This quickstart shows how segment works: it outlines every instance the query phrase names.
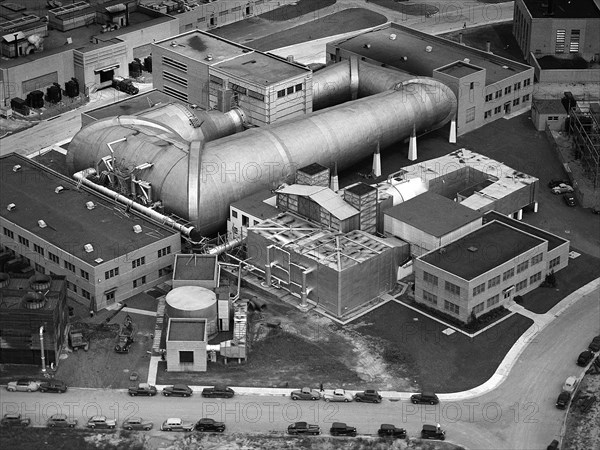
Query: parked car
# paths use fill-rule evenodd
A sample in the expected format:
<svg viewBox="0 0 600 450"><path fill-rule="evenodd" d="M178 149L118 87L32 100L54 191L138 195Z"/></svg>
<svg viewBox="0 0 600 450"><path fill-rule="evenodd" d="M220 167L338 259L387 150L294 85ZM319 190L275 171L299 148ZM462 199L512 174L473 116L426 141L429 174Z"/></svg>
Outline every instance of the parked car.
<svg viewBox="0 0 600 450"><path fill-rule="evenodd" d="M31 392L39 390L39 383L35 381L32 381L24 379L19 379L21 380L13 381L9 382L7 386L7 390L12 392L17 391L22 391Z"/></svg>
<svg viewBox="0 0 600 450"><path fill-rule="evenodd" d="M445 431L440 428L439 423L437 426L424 424L421 433L421 439L430 439L445 440Z"/></svg>
<svg viewBox="0 0 600 450"><path fill-rule="evenodd" d="M288 434L297 435L317 435L321 434L320 425L309 424L306 422L297 422L289 425L287 430Z"/></svg>
<svg viewBox="0 0 600 450"><path fill-rule="evenodd" d="M575 207L576 205L576 200L574 195L572 194L574 193L567 193L563 195L563 198L566 204L571 207Z"/></svg>
<svg viewBox="0 0 600 450"><path fill-rule="evenodd" d="M113 419L109 419L105 416L98 415L100 416L96 416L90 417L87 423L86 427L93 429L99 428L100 429L114 429L116 426L116 421Z"/></svg>
<svg viewBox="0 0 600 450"><path fill-rule="evenodd" d="M193 393L192 389L189 386L181 384L177 384L165 387L162 391L163 396L175 396L190 397Z"/></svg>
<svg viewBox="0 0 600 450"><path fill-rule="evenodd" d="M599 214L600 216L600 206L596 206L591 209L591 210L593 214Z"/></svg>
<svg viewBox="0 0 600 450"><path fill-rule="evenodd" d="M6 413L0 420L0 426L19 426L23 427L25 426L29 426L31 422L30 418L26 417L22 417L21 414L15 413Z"/></svg>
<svg viewBox="0 0 600 450"><path fill-rule="evenodd" d="M224 432L226 427L223 422L218 422L213 419L209 418L201 418L195 425L195 430L203 432Z"/></svg>
<svg viewBox="0 0 600 450"><path fill-rule="evenodd" d="M68 388L66 384L62 381L54 379L46 381L39 384L39 389L41 392L45 392L62 393L66 392Z"/></svg>
<svg viewBox="0 0 600 450"><path fill-rule="evenodd" d="M598 352L600 349L600 335L593 338L593 339L588 346L588 349L592 351L593 352Z"/></svg>
<svg viewBox="0 0 600 450"><path fill-rule="evenodd" d="M577 386L578 382L578 378L575 376L571 376L569 377L568 377L563 385L563 386L562 390L571 394L574 392Z"/></svg>
<svg viewBox="0 0 600 450"><path fill-rule="evenodd" d="M556 407L560 409L565 409L570 401L571 395L570 393L566 391L562 391L559 395L556 402Z"/></svg>
<svg viewBox="0 0 600 450"><path fill-rule="evenodd" d="M575 191L574 190L573 187L567 184L562 183L552 188L552 190L553 194L557 195Z"/></svg>
<svg viewBox="0 0 600 450"><path fill-rule="evenodd" d="M138 386L129 387L128 392L129 396L153 396L157 394L157 390L155 386L150 385L147 383L139 383Z"/></svg>
<svg viewBox="0 0 600 450"><path fill-rule="evenodd" d="M411 402L414 404L429 404L434 405L439 403L439 399L435 393L429 391L425 391L418 394L413 394L411 397Z"/></svg>
<svg viewBox="0 0 600 450"><path fill-rule="evenodd" d="M202 392L202 397L213 398L232 398L236 393L230 388L226 386L221 385L217 385L210 388L204 388Z"/></svg>
<svg viewBox="0 0 600 450"><path fill-rule="evenodd" d="M165 420L161 426L161 430L166 431L191 431L194 429L194 425L192 422L188 422L184 421L180 418L170 418Z"/></svg>
<svg viewBox="0 0 600 450"><path fill-rule="evenodd" d="M568 180L556 180L552 179L548 184L548 185L549 188L553 188L558 186L562 184L569 185L571 185L571 182Z"/></svg>
<svg viewBox="0 0 600 450"><path fill-rule="evenodd" d="M326 393L323 396L326 402L349 402L353 400L353 396L351 394L347 393L346 393L344 389L335 389L332 394Z"/></svg>
<svg viewBox="0 0 600 450"><path fill-rule="evenodd" d="M558 440L554 440L550 443L551 444L547 446L547 450L559 450L559 444Z"/></svg>
<svg viewBox="0 0 600 450"><path fill-rule="evenodd" d="M291 392L291 396L292 400L317 400L321 398L321 394L319 391L305 387L300 390L296 390Z"/></svg>
<svg viewBox="0 0 600 450"><path fill-rule="evenodd" d="M337 422L333 422L329 432L333 436L352 436L352 437L356 436L357 432L355 427L349 426L345 423Z"/></svg>
<svg viewBox="0 0 600 450"><path fill-rule="evenodd" d="M129 430L143 430L150 431L153 427L153 422L145 420L139 417L132 417L125 420L122 425L122 428Z"/></svg>
<svg viewBox="0 0 600 450"><path fill-rule="evenodd" d="M593 352L589 350L584 350L586 351L581 352L577 360L577 365L584 367L585 366L592 360L594 356Z"/></svg>
<svg viewBox="0 0 600 450"><path fill-rule="evenodd" d="M390 437L403 439L406 438L407 434L406 430L403 428L398 428L394 425L390 424L381 424L377 434L382 437Z"/></svg>
<svg viewBox="0 0 600 450"><path fill-rule="evenodd" d="M379 403L383 400L382 399L381 395L375 390L366 390L362 392L360 392L355 394L354 399L355 401L360 402L364 402Z"/></svg>
<svg viewBox="0 0 600 450"><path fill-rule="evenodd" d="M47 421L47 426L50 427L74 428L79 422L75 419L71 419L65 414L53 414Z"/></svg>

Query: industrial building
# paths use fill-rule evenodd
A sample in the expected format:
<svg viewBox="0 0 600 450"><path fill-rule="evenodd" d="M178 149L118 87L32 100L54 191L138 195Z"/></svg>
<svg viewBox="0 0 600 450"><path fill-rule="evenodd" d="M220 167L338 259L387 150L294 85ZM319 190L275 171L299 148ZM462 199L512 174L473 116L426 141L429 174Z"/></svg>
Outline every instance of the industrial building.
<svg viewBox="0 0 600 450"><path fill-rule="evenodd" d="M536 77L539 81L558 82L583 82L600 80L600 5L597 0L516 0L514 3L513 34L527 62L535 67Z"/></svg>
<svg viewBox="0 0 600 450"><path fill-rule="evenodd" d="M0 224L2 231L0 242L3 248L8 248L28 266L32 266L37 273L64 276L69 296L95 311L144 291L171 278L174 255L181 250L181 235L172 228L136 212L132 201L127 205L115 202L113 193L105 188L105 195L69 178L59 174L25 157L13 153L0 158ZM102 190L102 185L91 184Z"/></svg>
<svg viewBox="0 0 600 450"><path fill-rule="evenodd" d="M153 67L153 86L173 97L190 104L194 104L206 109L216 109L225 113L235 107L240 107L247 116L249 123L259 126L312 113L312 71L306 67L269 54L266 54L199 30L195 30L152 43Z"/></svg>
<svg viewBox="0 0 600 450"><path fill-rule="evenodd" d="M548 129L554 131L565 131L565 121L569 114L562 101L558 99L534 99L532 103L531 118L536 130L541 131Z"/></svg>
<svg viewBox="0 0 600 450"><path fill-rule="evenodd" d="M459 136L505 116L520 111L530 108L533 89L533 68L493 54L421 32L393 23L388 24L348 38L327 44L327 64L335 64L354 56L371 63L404 71L419 76L432 77L451 87L458 100L456 119L456 131Z"/></svg>
<svg viewBox="0 0 600 450"><path fill-rule="evenodd" d="M234 202L230 206L230 211L229 218L227 222L227 230L228 234L235 238L240 237L245 238L247 234L247 227L255 225L264 220L273 218L280 213L276 206L276 196L271 190L263 190Z"/></svg>
<svg viewBox="0 0 600 450"><path fill-rule="evenodd" d="M167 372L202 372L207 370L207 343L206 320L198 318L171 318L168 322L166 349Z"/></svg>
<svg viewBox="0 0 600 450"><path fill-rule="evenodd" d="M484 215L484 225L476 230L414 259L415 289L415 301L455 317L465 323L471 319L508 303L517 295L523 295L538 287L550 272L556 272L567 266L569 255L569 241L535 227L494 212Z"/></svg>
<svg viewBox="0 0 600 450"><path fill-rule="evenodd" d="M591 180L595 189L600 188L600 102L585 103L577 102L577 104L569 110L569 124L568 131L572 138L572 147L577 157L581 158L581 163L586 173ZM591 200L584 198L583 206L594 206L591 204L586 204Z"/></svg>
<svg viewBox="0 0 600 450"><path fill-rule="evenodd" d="M68 318L67 303L67 284L66 277L55 275L37 275L29 276L17 274L9 274L2 272L0 276L0 364L17 364L40 365L44 368L58 365L60 350L67 340L66 329Z"/></svg>
<svg viewBox="0 0 600 450"><path fill-rule="evenodd" d="M172 287L175 288L186 286L198 286L207 289L215 289L219 284L219 269L216 255L184 254L175 255L174 268L172 282Z"/></svg>

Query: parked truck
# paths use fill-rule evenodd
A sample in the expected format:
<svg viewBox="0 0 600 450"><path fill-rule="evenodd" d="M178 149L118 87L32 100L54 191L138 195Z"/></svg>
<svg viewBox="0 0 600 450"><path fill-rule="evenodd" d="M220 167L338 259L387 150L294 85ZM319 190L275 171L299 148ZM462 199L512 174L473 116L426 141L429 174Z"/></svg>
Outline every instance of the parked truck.
<svg viewBox="0 0 600 450"><path fill-rule="evenodd" d="M112 86L116 89L120 91L125 92L131 95L135 95L139 93L139 89L133 84L132 80L124 78L116 75L113 79Z"/></svg>
<svg viewBox="0 0 600 450"><path fill-rule="evenodd" d="M89 341L84 338L83 332L81 329L71 326L70 326L68 335L69 337L69 342L71 347L73 351L77 351L78 349L83 348L83 350L87 352L89 349Z"/></svg>

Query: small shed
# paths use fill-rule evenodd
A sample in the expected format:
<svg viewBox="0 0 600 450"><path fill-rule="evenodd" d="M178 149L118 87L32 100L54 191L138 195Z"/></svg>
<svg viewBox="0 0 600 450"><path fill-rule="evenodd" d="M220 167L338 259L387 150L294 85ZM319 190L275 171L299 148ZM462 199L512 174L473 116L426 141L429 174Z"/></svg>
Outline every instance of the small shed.
<svg viewBox="0 0 600 450"><path fill-rule="evenodd" d="M536 99L534 98L532 102L532 121L537 131L544 131L547 124L551 131L561 131L565 129L565 121L568 116L568 114L561 100L557 99Z"/></svg>

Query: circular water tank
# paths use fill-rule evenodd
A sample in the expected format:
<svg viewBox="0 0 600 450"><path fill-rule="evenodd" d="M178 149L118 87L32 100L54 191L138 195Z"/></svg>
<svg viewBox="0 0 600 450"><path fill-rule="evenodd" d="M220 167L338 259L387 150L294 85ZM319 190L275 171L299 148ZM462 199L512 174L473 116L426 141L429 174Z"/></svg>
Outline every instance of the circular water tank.
<svg viewBox="0 0 600 450"><path fill-rule="evenodd" d="M212 290L197 286L184 286L173 289L166 295L166 306L165 313L168 318L202 318L207 320L207 335L210 336L217 332L217 302L216 295Z"/></svg>

